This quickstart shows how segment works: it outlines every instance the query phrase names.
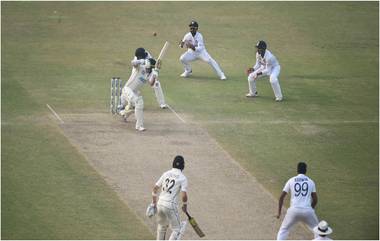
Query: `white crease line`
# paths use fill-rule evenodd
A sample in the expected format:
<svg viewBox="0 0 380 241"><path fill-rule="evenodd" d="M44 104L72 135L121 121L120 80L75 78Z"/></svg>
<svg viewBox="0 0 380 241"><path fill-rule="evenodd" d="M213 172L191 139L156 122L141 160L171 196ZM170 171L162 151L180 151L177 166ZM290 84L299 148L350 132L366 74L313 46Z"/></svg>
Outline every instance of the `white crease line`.
<svg viewBox="0 0 380 241"><path fill-rule="evenodd" d="M51 108L49 104L46 104L46 105L55 116L61 123L62 124L64 124L64 122L60 117L54 110L52 107Z"/></svg>
<svg viewBox="0 0 380 241"><path fill-rule="evenodd" d="M178 115L174 109L169 105L167 105L170 110L184 123L186 123L186 121Z"/></svg>

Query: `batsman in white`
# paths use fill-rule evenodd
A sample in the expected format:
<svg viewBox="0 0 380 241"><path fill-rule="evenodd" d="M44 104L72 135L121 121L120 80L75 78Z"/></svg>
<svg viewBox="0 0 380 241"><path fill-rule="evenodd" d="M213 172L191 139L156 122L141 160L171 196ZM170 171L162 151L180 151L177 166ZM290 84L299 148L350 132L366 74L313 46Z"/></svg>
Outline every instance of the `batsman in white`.
<svg viewBox="0 0 380 241"><path fill-rule="evenodd" d="M143 98L139 91L143 85L147 82L152 86L153 86L158 78L158 71L155 67L156 61L152 58L146 59L147 54L144 48L138 48L135 52L135 57L131 62L133 67L131 75L129 79L125 85L122 90L121 101L121 105L122 107L118 114L122 115L127 121L128 116L134 111L128 107L132 104L135 108L134 112L136 117L136 124L135 128L139 131L145 131L143 123L143 111L144 105ZM127 102L129 104L127 107Z"/></svg>
<svg viewBox="0 0 380 241"><path fill-rule="evenodd" d="M185 46L188 50L183 54L181 55L180 60L184 66L184 71L181 75L181 77L188 77L192 74L192 70L190 62L195 60L200 59L210 64L221 80L227 80L225 75L216 61L210 56L205 47L205 46L202 34L198 32L198 24L196 21L192 21L189 25L191 31L185 35L180 43L180 47L182 48Z"/></svg>
<svg viewBox="0 0 380 241"><path fill-rule="evenodd" d="M279 204L277 218L280 218L281 212L282 207L285 196L290 192L291 198L290 206L285 216L279 231L277 235L277 240L283 240L287 239L289 232L293 225L300 221L305 223L311 231L318 225L318 219L315 213L314 208L316 207L318 199L317 198L316 188L315 184L310 178L305 175L307 170L307 165L303 162L299 162L297 166L297 171L298 175L293 177L288 180L284 187L281 195L279 199Z"/></svg>
<svg viewBox="0 0 380 241"><path fill-rule="evenodd" d="M275 96L275 101L279 102L283 100L283 96L281 90L278 77L280 73L281 68L277 59L267 48L267 44L264 41L260 40L256 45L257 50L256 55L256 63L253 67L247 70L248 78L249 92L245 97L255 97L259 95L256 88L256 80L260 77L264 76L268 76Z"/></svg>
<svg viewBox="0 0 380 241"><path fill-rule="evenodd" d="M187 185L188 187L187 179L182 172L183 172L185 165L184 158L179 155L174 158L172 165L172 169L163 173L155 185L152 192L152 202L154 207L157 206L157 240L165 240L166 233L169 225L172 231L169 240L180 240L186 228L186 221L181 222L178 210L178 197L181 192L182 205L182 209L185 213L187 210L187 202L188 198L187 193ZM158 198L159 189L161 191Z"/></svg>
<svg viewBox="0 0 380 241"><path fill-rule="evenodd" d="M167 108L167 104L166 104L163 92L160 81L159 82L158 77L152 87L154 91L156 98L157 101L161 109L165 109ZM149 59L154 57L146 50L145 51L145 59ZM132 106L128 106L129 110L130 109L134 108ZM137 59L136 55L133 60L137 60Z"/></svg>

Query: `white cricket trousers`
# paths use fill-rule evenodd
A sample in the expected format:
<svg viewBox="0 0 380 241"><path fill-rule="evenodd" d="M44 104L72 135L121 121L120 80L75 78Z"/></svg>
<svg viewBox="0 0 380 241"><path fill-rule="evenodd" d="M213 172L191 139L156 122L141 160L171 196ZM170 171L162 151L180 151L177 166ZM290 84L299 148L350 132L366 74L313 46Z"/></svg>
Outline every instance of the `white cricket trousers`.
<svg viewBox="0 0 380 241"><path fill-rule="evenodd" d="M166 104L162 88L160 83L157 79L152 87L154 91L156 98L157 101L160 107L165 106L163 105L167 105Z"/></svg>
<svg viewBox="0 0 380 241"><path fill-rule="evenodd" d="M184 70L188 73L192 72L192 69L190 64L189 63L191 62L199 59L203 61L208 63L213 68L215 72L219 77L220 78L224 77L224 74L217 62L213 59L205 49L199 52L193 51L192 49L188 49L185 53L181 55L180 60L184 66Z"/></svg>
<svg viewBox="0 0 380 241"><path fill-rule="evenodd" d="M169 240L175 240L179 239L180 233L181 224L179 215L177 207L169 208L158 204L157 207L157 224L158 222L157 230L157 234L156 239L159 240L165 240L166 233L169 225L172 231L171 236L170 235Z"/></svg>
<svg viewBox="0 0 380 241"><path fill-rule="evenodd" d="M290 207L287 211L281 226L277 235L277 240L286 240L292 227L298 222L302 222L306 224L313 233L313 228L317 226L318 224L318 219L313 208L298 208ZM313 237L317 237L316 233Z"/></svg>
<svg viewBox="0 0 380 241"><path fill-rule="evenodd" d="M144 104L142 96L135 93L133 90L126 86L126 87L123 88L121 99L121 103L124 107L125 106L127 102L135 106L135 110L136 124L135 129L144 128L143 119L143 112Z"/></svg>
<svg viewBox="0 0 380 241"><path fill-rule="evenodd" d="M280 86L278 77L280 73L281 68L280 65L276 65L264 76L269 76L269 78L275 97L278 98L282 99L283 97ZM263 69L259 69L249 74L248 78L249 92L249 93L253 95L257 92L256 85L256 79L262 77L265 75L263 75L257 76L257 73L262 71L261 70Z"/></svg>

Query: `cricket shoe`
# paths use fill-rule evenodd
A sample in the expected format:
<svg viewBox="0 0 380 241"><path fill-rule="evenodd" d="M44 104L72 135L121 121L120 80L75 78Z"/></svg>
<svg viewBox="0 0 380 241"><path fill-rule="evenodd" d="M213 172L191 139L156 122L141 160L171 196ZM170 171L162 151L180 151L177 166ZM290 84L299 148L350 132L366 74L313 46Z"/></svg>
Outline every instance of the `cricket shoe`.
<svg viewBox="0 0 380 241"><path fill-rule="evenodd" d="M168 107L168 105L166 104L161 104L160 107L162 109L167 109Z"/></svg>
<svg viewBox="0 0 380 241"><path fill-rule="evenodd" d="M192 71L188 72L187 71L183 72L180 76L185 78L189 77L192 73Z"/></svg>
<svg viewBox="0 0 380 241"><path fill-rule="evenodd" d="M136 131L142 132L146 130L147 129L143 127L139 127L135 129L138 130Z"/></svg>
<svg viewBox="0 0 380 241"><path fill-rule="evenodd" d="M280 102L284 100L283 99L282 97L276 97L275 100L276 102Z"/></svg>
<svg viewBox="0 0 380 241"><path fill-rule="evenodd" d="M246 94L247 99L248 98L257 97L258 96L258 92L256 91L254 94L250 93Z"/></svg>
<svg viewBox="0 0 380 241"><path fill-rule="evenodd" d="M223 73L220 78L220 80L226 80L227 78Z"/></svg>

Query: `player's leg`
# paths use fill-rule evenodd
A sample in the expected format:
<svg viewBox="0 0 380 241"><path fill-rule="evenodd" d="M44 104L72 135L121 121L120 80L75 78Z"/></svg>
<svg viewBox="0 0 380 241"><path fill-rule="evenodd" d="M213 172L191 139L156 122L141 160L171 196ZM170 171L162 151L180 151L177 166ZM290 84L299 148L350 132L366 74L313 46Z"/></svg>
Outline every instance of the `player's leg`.
<svg viewBox="0 0 380 241"><path fill-rule="evenodd" d="M313 228L317 226L319 222L314 210L315 209L309 209L305 211L304 220L304 221L310 230L310 231L314 233L314 234L315 239L318 235L313 232Z"/></svg>
<svg viewBox="0 0 380 241"><path fill-rule="evenodd" d="M127 119L133 112L134 101L132 101L136 98L135 95L131 89L127 88L125 90L124 88L121 97L121 104L119 113L122 117L123 115L124 120L127 121Z"/></svg>
<svg viewBox="0 0 380 241"><path fill-rule="evenodd" d="M197 54L192 51L186 51L185 53L181 55L180 60L181 62L184 66L184 73L180 75L182 76L180 77L188 77L190 76L192 72L192 68L191 67L190 62L196 60L197 58Z"/></svg>
<svg viewBox="0 0 380 241"><path fill-rule="evenodd" d="M275 96L275 100L278 101L282 101L283 97L280 86L278 77L280 73L280 66L276 66L272 71L270 75L270 82Z"/></svg>
<svg viewBox="0 0 380 241"><path fill-rule="evenodd" d="M226 77L219 65L208 53L206 50L204 50L200 53L199 58L206 62L210 65L221 80L225 80L226 78Z"/></svg>
<svg viewBox="0 0 380 241"><path fill-rule="evenodd" d="M277 240L286 240L293 225L298 222L298 217L297 210L290 208L289 208L285 216L281 226L278 232L277 236Z"/></svg>
<svg viewBox="0 0 380 241"><path fill-rule="evenodd" d="M178 240L180 239L182 235L180 231L181 231L181 223L179 214L177 208L173 208L175 209L170 209L170 212L168 213L168 217L171 229L172 229L172 232L170 237L169 240Z"/></svg>
<svg viewBox="0 0 380 241"><path fill-rule="evenodd" d="M156 98L159 105L161 109L167 108L167 104L166 104L164 96L160 82L157 79L152 87L155 93Z"/></svg>
<svg viewBox="0 0 380 241"><path fill-rule="evenodd" d="M259 76L257 76L257 71L254 71L248 75L248 81L249 93L246 94L246 97L254 97L258 96L258 94L256 86L256 80L257 80Z"/></svg>
<svg viewBox="0 0 380 241"><path fill-rule="evenodd" d="M125 93L124 88L121 95L121 99L120 104L117 109L118 109L118 113L121 114L120 112L124 110L128 103L126 91Z"/></svg>
<svg viewBox="0 0 380 241"><path fill-rule="evenodd" d="M166 234L169 224L167 214L167 210L166 208L159 205L157 207L157 232L156 239L159 240L165 240L166 238Z"/></svg>
<svg viewBox="0 0 380 241"><path fill-rule="evenodd" d="M143 111L144 105L143 98L140 94L140 96L138 96L135 102L135 109L136 123L136 127L135 125L136 130L141 131L145 131L146 129L144 128L143 119Z"/></svg>

